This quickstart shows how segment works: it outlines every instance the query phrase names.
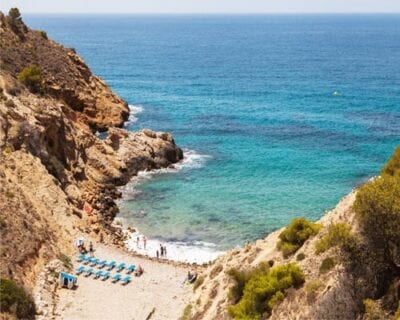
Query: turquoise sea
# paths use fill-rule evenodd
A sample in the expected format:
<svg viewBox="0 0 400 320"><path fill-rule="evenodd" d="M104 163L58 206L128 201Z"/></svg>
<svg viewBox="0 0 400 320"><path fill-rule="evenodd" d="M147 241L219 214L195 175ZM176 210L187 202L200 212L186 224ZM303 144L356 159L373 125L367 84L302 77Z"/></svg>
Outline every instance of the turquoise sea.
<svg viewBox="0 0 400 320"><path fill-rule="evenodd" d="M150 238L172 243L202 247L208 250L224 250L261 237L286 224L295 216L304 216L314 220L319 218L353 188L377 173L400 141L400 15L123 15L34 15L25 19L32 27L46 30L49 36L69 47L74 47L94 71L131 105L133 113L127 127L130 131L147 127L173 133L176 141L186 152L187 158L179 168L151 174L141 174L140 179L126 187L120 215L126 223L131 223Z"/></svg>

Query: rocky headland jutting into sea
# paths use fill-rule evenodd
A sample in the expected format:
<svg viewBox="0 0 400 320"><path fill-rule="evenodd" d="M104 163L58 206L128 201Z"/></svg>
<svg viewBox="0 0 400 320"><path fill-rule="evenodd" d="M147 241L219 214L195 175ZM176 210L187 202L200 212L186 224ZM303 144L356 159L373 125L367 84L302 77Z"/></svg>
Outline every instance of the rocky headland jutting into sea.
<svg viewBox="0 0 400 320"><path fill-rule="evenodd" d="M68 225L97 237L102 232L105 239L119 239L111 230L110 224L118 210L114 200L120 195L116 187L127 183L138 171L167 167L183 158L182 150L176 146L172 136L168 133L162 133L145 130L135 133L128 132L121 128L130 115L127 103L113 93L103 81L92 73L82 59L76 54L74 49L66 48L49 39L44 31L35 31L28 28L19 16L6 16L0 13L0 89L0 102L0 179L1 197L0 206L2 230L2 250L1 277L12 277L31 289L40 267L52 258L57 257L63 249L67 250L73 239L72 230L62 226ZM102 140L95 134L99 131L108 131L107 138ZM82 211L85 205L88 210Z"/></svg>
<svg viewBox="0 0 400 320"><path fill-rule="evenodd" d="M74 49L65 48L49 39L44 31L32 31L23 22L18 10L12 8L8 16L0 13L0 150L1 316L5 318L72 319L176 319L182 314L181 319L361 319L398 319L400 315L400 258L399 251L400 147L378 177L344 197L337 207L315 223L302 218L296 219L288 226L242 248L233 249L205 268L197 268L197 279L193 287L181 284L189 268L130 255L114 244L122 244L121 231L110 225L118 210L115 200L120 196L117 187L125 184L140 171L167 167L181 160L184 156L170 134L145 130L132 134L121 128L130 114L127 104L113 93L101 79L93 75ZM60 289L57 279L59 271L73 272L77 269L75 240L82 235L94 244L96 257L143 265L146 272L130 286L121 286L79 275L77 290ZM100 139L96 133L105 131L106 139Z"/></svg>

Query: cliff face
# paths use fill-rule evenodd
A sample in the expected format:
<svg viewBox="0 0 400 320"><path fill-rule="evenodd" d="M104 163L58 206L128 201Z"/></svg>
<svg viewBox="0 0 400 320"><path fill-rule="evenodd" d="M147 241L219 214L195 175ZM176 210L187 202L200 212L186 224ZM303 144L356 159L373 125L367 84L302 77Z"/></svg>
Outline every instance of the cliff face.
<svg viewBox="0 0 400 320"><path fill-rule="evenodd" d="M14 278L31 288L39 267L61 252L69 253L74 236L86 231L96 237L100 232L107 234L110 224L118 209L114 201L120 195L115 187L127 183L139 170L166 167L182 159L183 155L170 134L146 130L136 133L130 133L120 128L128 116L127 103L114 94L101 79L93 75L81 58L72 49L67 49L51 40L43 32L30 30L20 19L13 19L0 13L0 182L1 276ZM40 71L29 75L28 79L21 77L22 73L33 66ZM100 139L94 134L97 130L109 132L105 140Z"/></svg>
<svg viewBox="0 0 400 320"><path fill-rule="evenodd" d="M98 77L92 74L89 68L73 49L66 48L51 40L47 39L47 35L42 31L29 30L22 21L12 22L1 13L0 17L1 29L1 45L0 58L2 62L2 70L13 75L19 74L25 67L33 65L39 66L43 84L47 95L65 103L70 109L78 113L91 128L104 131L111 126L122 127L129 114L127 103L113 93L109 87Z"/></svg>

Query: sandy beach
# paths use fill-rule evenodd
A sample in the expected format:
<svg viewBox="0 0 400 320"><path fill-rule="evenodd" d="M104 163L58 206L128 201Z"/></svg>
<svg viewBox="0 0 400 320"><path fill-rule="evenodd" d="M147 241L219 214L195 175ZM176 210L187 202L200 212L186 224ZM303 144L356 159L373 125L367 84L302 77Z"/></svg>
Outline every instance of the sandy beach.
<svg viewBox="0 0 400 320"><path fill-rule="evenodd" d="M183 283L187 274L188 268L132 256L120 249L102 244L94 243L95 257L109 261L114 260L118 263L125 262L127 266L131 264L140 265L146 270L143 275L139 277L132 276L132 281L126 285L119 283L112 283L111 278L105 281L94 279L93 275L89 277L79 274L76 290L61 289L57 290L58 300L56 308L56 318L68 320L87 319L99 320L114 319L122 320L127 319L131 320L160 319L178 319L189 300L192 287L188 284ZM74 260L74 270L82 264ZM111 272L112 276L116 273L115 269ZM122 270L121 275L127 274Z"/></svg>

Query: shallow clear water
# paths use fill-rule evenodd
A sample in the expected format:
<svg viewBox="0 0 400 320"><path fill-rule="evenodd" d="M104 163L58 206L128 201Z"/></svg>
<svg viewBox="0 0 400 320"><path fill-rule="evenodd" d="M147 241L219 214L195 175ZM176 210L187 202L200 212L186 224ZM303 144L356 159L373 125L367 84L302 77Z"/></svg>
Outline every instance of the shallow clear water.
<svg viewBox="0 0 400 320"><path fill-rule="evenodd" d="M286 224L296 215L317 219L355 186L378 172L400 140L400 15L342 15L176 16L151 16L30 16L25 18L32 27L47 30L49 36L77 50L95 72L103 77L113 89L139 111L127 126L131 131L145 127L172 132L178 144L189 151L189 160L177 172L159 173L126 188L127 193L120 215L150 237L171 241L195 242L200 241L215 243L217 249L225 249L259 237Z"/></svg>

